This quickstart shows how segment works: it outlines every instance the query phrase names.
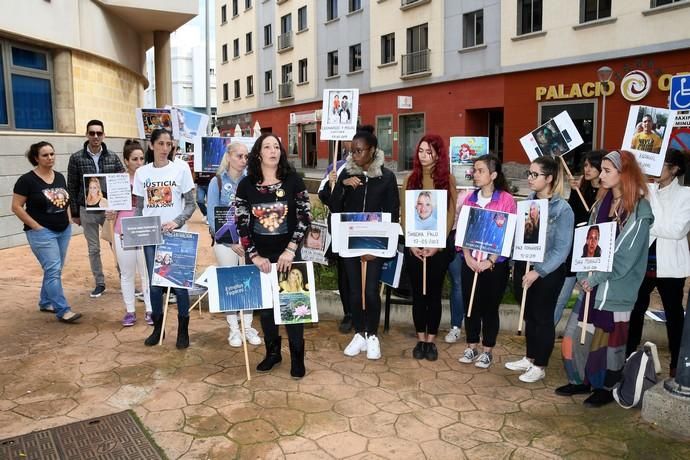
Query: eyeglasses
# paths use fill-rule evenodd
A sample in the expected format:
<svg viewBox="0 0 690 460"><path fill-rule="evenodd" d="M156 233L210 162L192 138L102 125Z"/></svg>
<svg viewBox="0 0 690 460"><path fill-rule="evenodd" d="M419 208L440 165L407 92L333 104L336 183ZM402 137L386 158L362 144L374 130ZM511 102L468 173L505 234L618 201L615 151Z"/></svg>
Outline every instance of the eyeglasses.
<svg viewBox="0 0 690 460"><path fill-rule="evenodd" d="M104 132L100 131L101 132L95 131L89 131L88 134L89 136L94 137L100 137L104 135Z"/></svg>
<svg viewBox="0 0 690 460"><path fill-rule="evenodd" d="M536 179L540 176L545 176L547 175L543 173L539 173L531 171L527 171L526 170L525 175L527 178Z"/></svg>

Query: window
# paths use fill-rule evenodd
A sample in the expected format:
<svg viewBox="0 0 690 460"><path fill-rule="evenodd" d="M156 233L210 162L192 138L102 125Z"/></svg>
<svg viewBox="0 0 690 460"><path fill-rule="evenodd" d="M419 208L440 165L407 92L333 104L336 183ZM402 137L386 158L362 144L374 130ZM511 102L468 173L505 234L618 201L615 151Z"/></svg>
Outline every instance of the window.
<svg viewBox="0 0 690 460"><path fill-rule="evenodd" d="M349 0L348 11L351 12L357 11L361 9L362 9L361 0Z"/></svg>
<svg viewBox="0 0 690 460"><path fill-rule="evenodd" d="M252 51L252 32L248 32L247 34L246 32L246 53L251 53Z"/></svg>
<svg viewBox="0 0 690 460"><path fill-rule="evenodd" d="M253 76L247 76L246 79L246 92L247 96L251 96L255 93L254 92Z"/></svg>
<svg viewBox="0 0 690 460"><path fill-rule="evenodd" d="M240 80L238 79L236 80L234 80L234 97L235 99L239 99L240 97Z"/></svg>
<svg viewBox="0 0 690 460"><path fill-rule="evenodd" d="M238 0L232 0L232 11L233 17L239 16L237 15L239 14L238 7Z"/></svg>
<svg viewBox="0 0 690 460"><path fill-rule="evenodd" d="M252 1L250 0L245 0L245 10L247 10L251 8L252 6Z"/></svg>
<svg viewBox="0 0 690 460"><path fill-rule="evenodd" d="M480 10L468 13L463 15L463 48L467 48L477 46L483 44L483 10Z"/></svg>
<svg viewBox="0 0 690 460"><path fill-rule="evenodd" d="M293 47L292 40L292 31L291 14L288 14L281 17L281 34L278 38L278 51L290 49Z"/></svg>
<svg viewBox="0 0 690 460"><path fill-rule="evenodd" d="M395 33L391 33L386 35L381 36L381 64L386 64L391 63L395 61Z"/></svg>
<svg viewBox="0 0 690 460"><path fill-rule="evenodd" d="M407 29L407 52L412 53L422 51L428 49L428 24L422 24L422 25L413 27Z"/></svg>
<svg viewBox="0 0 690 460"><path fill-rule="evenodd" d="M227 23L227 5L222 5L221 8L221 24L223 24Z"/></svg>
<svg viewBox="0 0 690 460"><path fill-rule="evenodd" d="M327 0L327 21L333 20L337 18L338 16L338 0Z"/></svg>
<svg viewBox="0 0 690 460"><path fill-rule="evenodd" d="M288 14L281 17L281 34L287 33L292 31L291 22L291 14Z"/></svg>
<svg viewBox="0 0 690 460"><path fill-rule="evenodd" d="M350 46L349 51L349 71L353 72L361 70L362 66L361 57L361 44L358 44Z"/></svg>
<svg viewBox="0 0 690 460"><path fill-rule="evenodd" d="M223 83L223 87L222 85L223 91L223 101L228 101L229 99L229 90L228 83Z"/></svg>
<svg viewBox="0 0 690 460"><path fill-rule="evenodd" d="M306 29L307 29L307 6L304 6L298 9L298 31L302 31Z"/></svg>
<svg viewBox="0 0 690 460"><path fill-rule="evenodd" d="M685 0L651 0L650 7L650 8L661 7L659 6L669 5L673 3L684 1Z"/></svg>
<svg viewBox="0 0 690 460"><path fill-rule="evenodd" d="M266 47L272 45L272 24L268 24L264 26L264 46Z"/></svg>
<svg viewBox="0 0 690 460"><path fill-rule="evenodd" d="M222 47L222 62L227 62L228 60L228 49L227 44L223 44Z"/></svg>
<svg viewBox="0 0 690 460"><path fill-rule="evenodd" d="M298 64L299 78L298 82L301 83L306 83L308 80L308 62L306 58L304 59L299 60Z"/></svg>
<svg viewBox="0 0 690 460"><path fill-rule="evenodd" d="M428 48L428 24L423 24L415 27L408 28L406 33L407 37L407 54L402 55L401 71L401 75L405 76L430 72L430 51Z"/></svg>
<svg viewBox="0 0 690 460"><path fill-rule="evenodd" d="M332 51L328 53L327 62L327 76L329 77L333 76L338 75L338 50Z"/></svg>
<svg viewBox="0 0 690 460"><path fill-rule="evenodd" d="M0 40L0 126L16 129L49 130L54 130L53 100L52 88L53 84L52 63L48 53L41 50Z"/></svg>
<svg viewBox="0 0 690 460"><path fill-rule="evenodd" d="M283 83L288 83L293 81L292 72L292 64L290 63L282 66L281 71L281 76L282 74L281 81Z"/></svg>
<svg viewBox="0 0 690 460"><path fill-rule="evenodd" d="M611 0L581 0L580 7L580 23L583 23L611 17Z"/></svg>
<svg viewBox="0 0 690 460"><path fill-rule="evenodd" d="M526 34L541 31L542 29L542 0L518 0L518 35Z"/></svg>
<svg viewBox="0 0 690 460"><path fill-rule="evenodd" d="M238 58L240 54L240 49L239 38L233 40L233 56L234 58Z"/></svg>
<svg viewBox="0 0 690 460"><path fill-rule="evenodd" d="M273 91L273 86L272 71L265 71L264 76L264 93L268 93Z"/></svg>

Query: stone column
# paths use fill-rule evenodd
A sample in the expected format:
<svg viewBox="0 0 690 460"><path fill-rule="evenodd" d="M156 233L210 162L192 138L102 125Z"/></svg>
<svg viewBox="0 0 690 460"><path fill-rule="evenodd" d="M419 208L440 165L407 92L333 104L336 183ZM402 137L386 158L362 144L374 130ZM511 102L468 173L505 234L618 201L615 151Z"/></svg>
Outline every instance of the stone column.
<svg viewBox="0 0 690 460"><path fill-rule="evenodd" d="M54 82L55 97L54 95L55 130L60 133L76 133L74 95L74 84L72 64L72 55L70 50L61 49L57 49L53 52Z"/></svg>
<svg viewBox="0 0 690 460"><path fill-rule="evenodd" d="M172 97L171 52L170 37L170 33L166 31L154 31L154 52L155 74L156 102L157 107L161 107L173 104Z"/></svg>

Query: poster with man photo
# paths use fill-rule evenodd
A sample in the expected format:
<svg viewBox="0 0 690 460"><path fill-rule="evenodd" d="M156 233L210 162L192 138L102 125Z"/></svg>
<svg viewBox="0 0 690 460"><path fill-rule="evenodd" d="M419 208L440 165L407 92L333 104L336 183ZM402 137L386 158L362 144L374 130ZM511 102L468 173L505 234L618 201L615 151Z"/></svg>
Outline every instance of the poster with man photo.
<svg viewBox="0 0 690 460"><path fill-rule="evenodd" d="M635 156L641 168L643 173L654 176L659 176L663 167L666 152L670 140L672 129L674 125L676 112L668 109L635 105L630 108L622 149L631 151Z"/></svg>
<svg viewBox="0 0 690 460"><path fill-rule="evenodd" d="M301 244L301 248L300 248L302 260L315 262L324 265L328 265L328 260L326 257L326 252L330 244L331 238L326 223L312 222Z"/></svg>
<svg viewBox="0 0 690 460"><path fill-rule="evenodd" d="M463 206L460 212L457 228L455 245L482 253L485 258L487 254L498 254L506 257L510 256L516 223L516 215L499 211L491 210L475 207Z"/></svg>
<svg viewBox="0 0 690 460"><path fill-rule="evenodd" d="M128 174L124 173L117 174L84 174L83 181L85 201L87 211L100 211L107 210L111 211L132 210L132 198L131 187Z"/></svg>
<svg viewBox="0 0 690 460"><path fill-rule="evenodd" d="M545 250L546 235L548 218L548 200L544 199L537 200L525 200L517 202L517 216L516 231L512 259L518 260L528 261L532 263L538 263L543 262Z"/></svg>
<svg viewBox="0 0 690 460"><path fill-rule="evenodd" d="M611 272L612 266L615 240L616 222L608 222L592 225L579 227L575 229L574 235L571 271L575 272L592 271Z"/></svg>
<svg viewBox="0 0 690 460"><path fill-rule="evenodd" d="M325 89L323 94L322 109L321 131L320 140L351 140L355 134L358 119L359 89Z"/></svg>
<svg viewBox="0 0 690 460"><path fill-rule="evenodd" d="M559 114L520 139L520 142L528 157L532 161L542 155L558 156L562 155L579 146L584 142L567 111L564 111Z"/></svg>
<svg viewBox="0 0 690 460"><path fill-rule="evenodd" d="M280 272L274 282L274 292L278 292L278 302L274 310L274 319L276 324L287 324L314 323L318 322L318 312L316 299L313 266L313 262L296 262L291 265L289 272ZM276 264L273 264L273 270L276 271Z"/></svg>
<svg viewBox="0 0 690 460"><path fill-rule="evenodd" d="M450 137L449 149L451 173L454 175L457 187L473 187L472 174L473 160L489 153L489 142L488 137L464 136Z"/></svg>
<svg viewBox="0 0 690 460"><path fill-rule="evenodd" d="M204 137L197 138L194 147L194 172L202 172L215 173L217 170L226 152L229 145L234 142L240 142L247 146L248 151L251 151L257 139L250 137ZM200 156L195 152L201 152Z"/></svg>
<svg viewBox="0 0 690 460"><path fill-rule="evenodd" d="M423 247L446 248L447 191L443 190L405 190L405 246L410 247Z"/></svg>
<svg viewBox="0 0 690 460"><path fill-rule="evenodd" d="M152 281L152 285L187 289L191 289L194 285L194 279L196 259L199 235L196 233L177 231L163 233L163 243L157 246L154 261Z"/></svg>
<svg viewBox="0 0 690 460"><path fill-rule="evenodd" d="M245 265L230 267L215 267L207 272L207 277L204 281L209 290L209 313L220 313L234 311L272 308L277 301L277 291L274 299L272 287L272 279L277 277L275 271L268 273L262 273L255 265ZM201 284L198 279L196 284Z"/></svg>
<svg viewBox="0 0 690 460"><path fill-rule="evenodd" d="M135 117L138 129L140 139L150 139L151 133L156 129L162 128L172 132L174 138L179 139L179 130L175 112L170 108L135 108Z"/></svg>

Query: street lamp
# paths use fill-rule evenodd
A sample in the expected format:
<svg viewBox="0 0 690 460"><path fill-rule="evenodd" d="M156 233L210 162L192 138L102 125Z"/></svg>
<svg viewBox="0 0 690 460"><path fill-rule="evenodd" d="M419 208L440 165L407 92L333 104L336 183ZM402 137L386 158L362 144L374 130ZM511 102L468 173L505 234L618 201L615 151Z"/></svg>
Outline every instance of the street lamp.
<svg viewBox="0 0 690 460"><path fill-rule="evenodd" d="M597 71L598 79L602 86L603 91L602 96L602 114L601 121L600 140L600 144L599 148L602 149L604 148L605 120L606 102L606 94L608 90L608 85L612 75L613 71L610 67L606 66L601 66Z"/></svg>

